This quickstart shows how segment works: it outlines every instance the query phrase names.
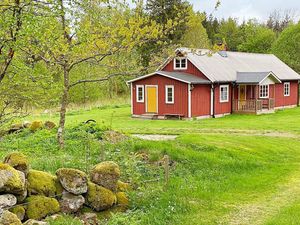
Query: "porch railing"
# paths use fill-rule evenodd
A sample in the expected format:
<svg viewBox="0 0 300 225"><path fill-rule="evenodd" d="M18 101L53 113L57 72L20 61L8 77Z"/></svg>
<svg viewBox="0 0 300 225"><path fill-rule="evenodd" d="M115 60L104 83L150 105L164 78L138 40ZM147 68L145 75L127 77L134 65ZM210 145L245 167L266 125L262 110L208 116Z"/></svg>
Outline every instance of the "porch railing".
<svg viewBox="0 0 300 225"><path fill-rule="evenodd" d="M269 98L271 99L260 99L238 100L233 100L233 111L236 112L253 112L253 113L265 110L274 110L275 104L275 102L273 98Z"/></svg>

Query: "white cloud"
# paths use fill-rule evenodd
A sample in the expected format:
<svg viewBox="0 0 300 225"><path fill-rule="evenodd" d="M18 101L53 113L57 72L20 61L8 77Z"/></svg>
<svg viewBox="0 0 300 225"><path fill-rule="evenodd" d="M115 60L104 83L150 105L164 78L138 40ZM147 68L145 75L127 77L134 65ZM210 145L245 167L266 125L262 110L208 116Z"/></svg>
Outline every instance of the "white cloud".
<svg viewBox="0 0 300 225"><path fill-rule="evenodd" d="M246 20L251 18L255 18L261 21L267 20L269 14L275 10L286 10L290 9L294 11L298 19L300 18L300 7L299 0L271 0L273 1L267 0L221 0L221 5L215 13L214 8L217 0L189 0L194 6L195 10L206 11L209 15L209 13L213 12L213 15L219 18L226 18L230 16L232 17L239 18L240 22L245 19Z"/></svg>

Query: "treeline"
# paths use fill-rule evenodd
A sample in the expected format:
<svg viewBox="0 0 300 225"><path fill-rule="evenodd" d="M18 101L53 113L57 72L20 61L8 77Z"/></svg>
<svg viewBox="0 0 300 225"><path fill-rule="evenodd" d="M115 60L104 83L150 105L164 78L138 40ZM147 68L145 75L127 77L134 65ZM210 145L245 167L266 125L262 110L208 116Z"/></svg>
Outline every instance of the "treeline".
<svg viewBox="0 0 300 225"><path fill-rule="evenodd" d="M227 49L233 51L241 51L265 53L274 53L300 73L300 50L300 24L295 22L290 14L286 13L284 17L277 13L272 14L265 24L252 20L246 21L240 24L233 18L218 20L211 15L195 11L187 0L171 0L159 1L153 0L141 1L137 0L130 4L120 0L111 0L107 1L99 0L88 1L74 0L2 0L0 7L0 125L5 123L17 116L26 115L31 107L46 109L59 107L60 121L58 132L58 138L62 147L66 111L69 103L83 103L121 96L128 96L129 90L125 82L131 77L154 71L164 59L174 53L174 49L181 46L193 48ZM217 0L216 9L220 6L221 2Z"/></svg>

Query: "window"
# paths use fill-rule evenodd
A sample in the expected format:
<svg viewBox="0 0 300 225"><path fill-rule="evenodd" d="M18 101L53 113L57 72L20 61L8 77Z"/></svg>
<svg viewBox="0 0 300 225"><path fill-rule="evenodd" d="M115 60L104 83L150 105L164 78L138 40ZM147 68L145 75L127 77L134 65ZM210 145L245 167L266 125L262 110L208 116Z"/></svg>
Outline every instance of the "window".
<svg viewBox="0 0 300 225"><path fill-rule="evenodd" d="M142 85L137 85L136 88L136 98L137 100L135 101L142 103L144 102L144 86Z"/></svg>
<svg viewBox="0 0 300 225"><path fill-rule="evenodd" d="M260 98L268 98L269 96L269 85L260 85L259 88Z"/></svg>
<svg viewBox="0 0 300 225"><path fill-rule="evenodd" d="M290 96L290 82L285 82L284 85L284 96Z"/></svg>
<svg viewBox="0 0 300 225"><path fill-rule="evenodd" d="M174 69L181 70L187 69L187 59L182 57L178 58L175 58L174 61Z"/></svg>
<svg viewBox="0 0 300 225"><path fill-rule="evenodd" d="M221 85L220 88L220 102L228 102L229 100L229 85Z"/></svg>
<svg viewBox="0 0 300 225"><path fill-rule="evenodd" d="M167 85L165 88L165 98L166 104L174 104L174 86L172 85Z"/></svg>

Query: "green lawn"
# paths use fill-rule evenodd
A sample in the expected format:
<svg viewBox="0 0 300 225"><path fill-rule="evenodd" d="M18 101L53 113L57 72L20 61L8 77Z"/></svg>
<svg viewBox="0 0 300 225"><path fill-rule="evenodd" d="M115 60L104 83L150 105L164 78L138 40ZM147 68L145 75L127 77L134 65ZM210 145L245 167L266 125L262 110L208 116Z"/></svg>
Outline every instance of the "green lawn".
<svg viewBox="0 0 300 225"><path fill-rule="evenodd" d="M130 118L130 107L125 105L123 106L111 107L100 109L95 108L91 110L81 110L68 112L67 125L70 126L89 119L94 119L98 122L104 121L106 124L111 125L115 129L131 133L166 133L170 134L193 133L197 133L205 131L216 130L220 131L229 129L240 130L251 130L270 131L287 132L300 134L300 108L292 109L287 109L283 111L279 111L274 114L264 115L232 115L220 118L189 121L178 121L174 120L166 121L155 120L157 121L134 119ZM51 115L45 114L43 115L38 115L38 118L45 120L50 118L58 122L58 114Z"/></svg>
<svg viewBox="0 0 300 225"><path fill-rule="evenodd" d="M53 172L60 167L72 167L88 170L91 165L103 160L116 160L120 165L123 172L122 179L130 182L135 185L136 190L130 194L131 198L131 210L126 213L115 215L107 224L204 224L262 224L266 225L275 224L299 224L300 178L300 108L286 110L270 115L234 115L221 118L196 121L155 121L134 119L130 119L130 108L126 106L69 112L67 118L67 147L65 151L59 151L55 139L55 131L40 131L34 134L28 131L15 135L11 135L3 139L0 143L0 157L15 149L30 155L32 167ZM102 145L92 136L87 136L73 128L86 119L95 119L100 124L104 124L114 129L128 133L154 133L179 134L178 138L173 141L146 141L135 139L129 139L117 144L107 143ZM164 185L163 168L154 163L166 154L175 162L170 171L170 181L167 187ZM57 116L38 115L28 119L57 120ZM149 161L140 160L137 155L142 152L149 155ZM72 224L71 219L66 218L63 224ZM273 134L268 136L264 133Z"/></svg>

